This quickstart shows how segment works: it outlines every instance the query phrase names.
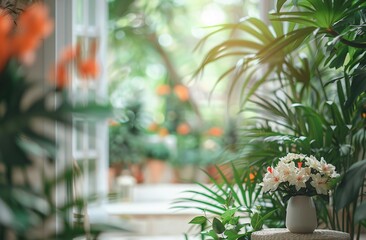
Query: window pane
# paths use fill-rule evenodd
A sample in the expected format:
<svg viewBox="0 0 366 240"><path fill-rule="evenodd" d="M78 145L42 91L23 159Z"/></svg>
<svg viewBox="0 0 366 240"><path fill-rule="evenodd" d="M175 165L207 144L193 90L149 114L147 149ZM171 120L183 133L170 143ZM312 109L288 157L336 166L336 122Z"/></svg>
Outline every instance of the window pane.
<svg viewBox="0 0 366 240"><path fill-rule="evenodd" d="M84 25L84 0L76 0L75 17L77 26L78 25Z"/></svg>
<svg viewBox="0 0 366 240"><path fill-rule="evenodd" d="M89 2L88 0L89 9L88 13L89 21L88 25L95 26L96 24L96 1L94 0L90 0Z"/></svg>
<svg viewBox="0 0 366 240"><path fill-rule="evenodd" d="M83 122L79 120L75 120L74 123L75 128L74 131L74 138L76 146L76 151L82 151L83 149Z"/></svg>
<svg viewBox="0 0 366 240"><path fill-rule="evenodd" d="M88 146L88 150L95 150L96 148L96 125L95 123L92 123L88 124L88 138L89 142Z"/></svg>

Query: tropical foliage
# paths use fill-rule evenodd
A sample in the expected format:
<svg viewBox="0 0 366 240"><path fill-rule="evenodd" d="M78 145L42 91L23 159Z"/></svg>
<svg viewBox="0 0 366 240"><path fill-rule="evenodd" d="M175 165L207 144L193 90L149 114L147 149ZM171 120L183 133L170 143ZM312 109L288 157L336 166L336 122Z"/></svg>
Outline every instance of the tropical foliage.
<svg viewBox="0 0 366 240"><path fill-rule="evenodd" d="M335 193L333 211L327 211L328 200L316 198L319 222L330 228L350 232L351 237L359 235L364 213L354 214L357 209L364 210L362 202L364 179L364 161L366 154L365 144L366 140L366 84L364 80L366 71L365 58L365 2L354 0L345 1L331 0L301 0L295 1L277 0L276 11L270 14L270 19L268 23L255 18L244 18L240 23L219 25L213 32L202 39L201 44L207 45L213 36L224 31L231 31L231 38L212 47L208 52L197 71L198 75L207 67L228 58L236 62L218 78L217 82L228 80L233 95L238 88L241 96L240 103L245 121L240 136L240 152L235 166L249 168L257 175L258 184L267 166L275 164L289 152L313 155L317 158L325 157L344 177ZM273 209L284 209L285 204L277 193L268 197L264 194L262 198L264 204L262 210L267 212ZM284 211L279 211L271 218L273 222L268 222L268 226L283 226ZM347 197L341 192L350 187L346 193L351 193Z"/></svg>
<svg viewBox="0 0 366 240"><path fill-rule="evenodd" d="M189 190L185 192L195 197L179 198L175 200L173 208L182 209L186 209L190 208L203 210L204 215L193 218L189 223L200 226L198 234L204 239L208 237L211 239L249 239L252 232L262 229L263 225L277 210L274 210L263 214L260 210L259 206L260 186L253 184L256 177L248 170L238 171L234 165L231 165L232 177L227 176L218 166L216 168L221 178L216 179L208 173L206 173L210 180L211 186L200 183L196 183L200 186L201 190ZM249 217L251 219L250 223L244 221Z"/></svg>

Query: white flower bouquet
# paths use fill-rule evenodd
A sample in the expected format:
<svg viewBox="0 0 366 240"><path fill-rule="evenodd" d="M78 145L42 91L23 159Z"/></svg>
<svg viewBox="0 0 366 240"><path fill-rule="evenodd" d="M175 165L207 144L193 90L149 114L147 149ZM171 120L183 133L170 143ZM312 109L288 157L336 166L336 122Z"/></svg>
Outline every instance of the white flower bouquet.
<svg viewBox="0 0 366 240"><path fill-rule="evenodd" d="M288 153L285 157L281 157L276 167L268 167L265 175L261 184L262 188L264 192L272 192L277 191L282 192L287 195L286 198L293 196L302 195L310 196L319 195L328 195L331 185L330 183L332 179L337 178L339 175L332 164L327 163L322 157L320 161L313 156L308 157L308 156L301 154Z"/></svg>

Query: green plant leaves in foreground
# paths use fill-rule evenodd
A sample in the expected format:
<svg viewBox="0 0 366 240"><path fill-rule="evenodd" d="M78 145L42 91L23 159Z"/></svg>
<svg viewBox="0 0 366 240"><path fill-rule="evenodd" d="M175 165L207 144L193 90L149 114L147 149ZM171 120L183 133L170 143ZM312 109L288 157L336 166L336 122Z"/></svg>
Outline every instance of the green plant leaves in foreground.
<svg viewBox="0 0 366 240"><path fill-rule="evenodd" d="M221 234L225 231L225 227L221 221L219 219L215 218L214 218L212 223L212 227L215 232L215 233L220 234Z"/></svg>
<svg viewBox="0 0 366 240"><path fill-rule="evenodd" d="M341 182L335 192L334 198L336 210L340 210L340 209L344 208L352 202L358 197L360 190L363 185L366 171L366 159L353 164L345 174ZM362 206L362 210L366 207ZM362 215L358 216L361 217Z"/></svg>

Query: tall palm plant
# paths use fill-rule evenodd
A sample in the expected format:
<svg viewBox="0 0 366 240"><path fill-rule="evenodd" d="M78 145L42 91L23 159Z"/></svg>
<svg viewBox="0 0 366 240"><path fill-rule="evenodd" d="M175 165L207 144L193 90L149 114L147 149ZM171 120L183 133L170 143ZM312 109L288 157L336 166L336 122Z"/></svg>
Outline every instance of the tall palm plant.
<svg viewBox="0 0 366 240"><path fill-rule="evenodd" d="M288 152L300 152L326 158L341 172L346 172L351 165L365 158L366 91L365 72L365 2L354 0L301 0L295 1L277 0L277 11L271 14L269 27L259 19L248 18L237 24L226 24L218 26L216 30L202 39L202 44L219 32L229 31L244 35L224 41L209 50L197 72L201 73L208 65L228 57L234 58L237 62L218 78L218 82L226 78L230 81L231 89L241 88L241 105L247 119L242 131L242 149L238 163L247 166L256 166L260 173L265 166L270 165ZM363 184L359 184L353 199L341 205L330 214L326 211L327 200L321 199L316 201L320 208L319 218L330 227L350 232L352 236L356 235L356 222L351 212L359 203L357 197ZM272 199L270 206L283 208L284 204L281 200ZM340 208L346 208L343 215L344 225L335 212ZM267 87L266 94L259 92L263 87ZM336 201L342 199L336 194ZM351 223L351 229L347 223Z"/></svg>

